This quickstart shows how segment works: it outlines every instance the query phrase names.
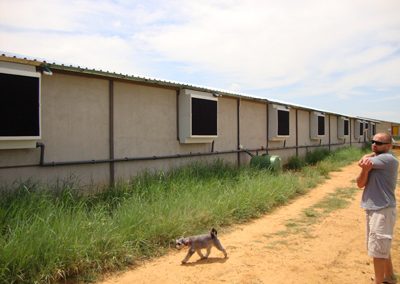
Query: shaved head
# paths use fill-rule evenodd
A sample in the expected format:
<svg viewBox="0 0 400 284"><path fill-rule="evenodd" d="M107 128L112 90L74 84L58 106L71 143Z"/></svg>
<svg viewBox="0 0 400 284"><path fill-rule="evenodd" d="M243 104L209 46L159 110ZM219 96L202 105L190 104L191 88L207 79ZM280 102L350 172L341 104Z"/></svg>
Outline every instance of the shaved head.
<svg viewBox="0 0 400 284"><path fill-rule="evenodd" d="M383 153L387 153L392 147L392 138L390 134L386 133L376 133L378 134L374 135L373 140L371 145L371 149L374 153L378 155Z"/></svg>
<svg viewBox="0 0 400 284"><path fill-rule="evenodd" d="M381 142L388 143L392 143L392 136L390 134L386 133L378 133L374 136L374 140L380 140Z"/></svg>

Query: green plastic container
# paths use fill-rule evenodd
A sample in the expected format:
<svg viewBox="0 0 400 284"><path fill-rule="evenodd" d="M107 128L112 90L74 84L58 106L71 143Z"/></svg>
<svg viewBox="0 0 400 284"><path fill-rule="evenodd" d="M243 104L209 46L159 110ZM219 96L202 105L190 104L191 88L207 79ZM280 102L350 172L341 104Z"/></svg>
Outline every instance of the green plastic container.
<svg viewBox="0 0 400 284"><path fill-rule="evenodd" d="M279 156L275 155L272 155L274 156L270 156L270 164L271 170L276 172L281 171L282 167L282 164L281 159Z"/></svg>
<svg viewBox="0 0 400 284"><path fill-rule="evenodd" d="M270 164L270 156L268 155L264 155L260 156L253 156L251 159L250 164L252 167L263 168L269 168Z"/></svg>

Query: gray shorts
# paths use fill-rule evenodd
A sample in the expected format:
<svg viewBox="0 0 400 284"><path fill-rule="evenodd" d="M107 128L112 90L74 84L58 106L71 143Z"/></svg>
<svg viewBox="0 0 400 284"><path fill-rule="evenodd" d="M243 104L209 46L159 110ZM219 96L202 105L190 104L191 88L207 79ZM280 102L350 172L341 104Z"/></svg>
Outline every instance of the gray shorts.
<svg viewBox="0 0 400 284"><path fill-rule="evenodd" d="M368 255L375 258L389 258L390 254L391 244L393 236L394 227L396 219L396 207L390 207L374 211L374 210L366 210L367 226L367 247Z"/></svg>

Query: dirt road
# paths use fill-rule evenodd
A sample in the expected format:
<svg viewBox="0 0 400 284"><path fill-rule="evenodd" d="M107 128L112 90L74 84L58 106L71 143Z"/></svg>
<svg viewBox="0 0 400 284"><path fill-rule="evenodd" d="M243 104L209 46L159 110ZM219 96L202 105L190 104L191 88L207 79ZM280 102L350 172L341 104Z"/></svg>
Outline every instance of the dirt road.
<svg viewBox="0 0 400 284"><path fill-rule="evenodd" d="M358 206L362 192L358 190L345 208L335 210L328 214L322 214L312 222L306 221L316 213L312 206L318 203L331 193L336 192L338 188L346 188L355 187L355 178L360 171L356 163L346 167L340 172L332 173L330 179L305 195L261 218L246 224L232 227L228 230L219 232L219 236L228 253L228 258L224 259L222 253L213 248L209 259L201 260L194 254L187 265L179 264L187 251L171 251L168 255L145 263L130 271L108 277L102 284L155 283L372 283L373 265L365 250L365 237L364 232L365 220L364 211ZM393 245L392 256L395 271L400 275L400 221L398 221ZM397 198L400 202L400 185L397 189Z"/></svg>

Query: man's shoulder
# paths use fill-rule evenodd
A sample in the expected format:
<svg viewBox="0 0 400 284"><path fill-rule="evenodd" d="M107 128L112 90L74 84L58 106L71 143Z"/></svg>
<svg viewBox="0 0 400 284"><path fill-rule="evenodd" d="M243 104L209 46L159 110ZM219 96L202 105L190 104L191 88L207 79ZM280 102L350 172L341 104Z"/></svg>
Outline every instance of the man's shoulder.
<svg viewBox="0 0 400 284"><path fill-rule="evenodd" d="M399 163L397 157L393 154L389 152L390 153L385 153L384 159L389 162L397 166L398 166Z"/></svg>
<svg viewBox="0 0 400 284"><path fill-rule="evenodd" d="M376 161L376 160L389 163L393 163L398 164L398 160L397 159L393 154L388 152L389 153L383 153L372 158L372 159Z"/></svg>
<svg viewBox="0 0 400 284"><path fill-rule="evenodd" d="M383 153L375 157L380 157L386 159L392 159L397 160L396 156L392 153L390 152L386 152L388 153Z"/></svg>

